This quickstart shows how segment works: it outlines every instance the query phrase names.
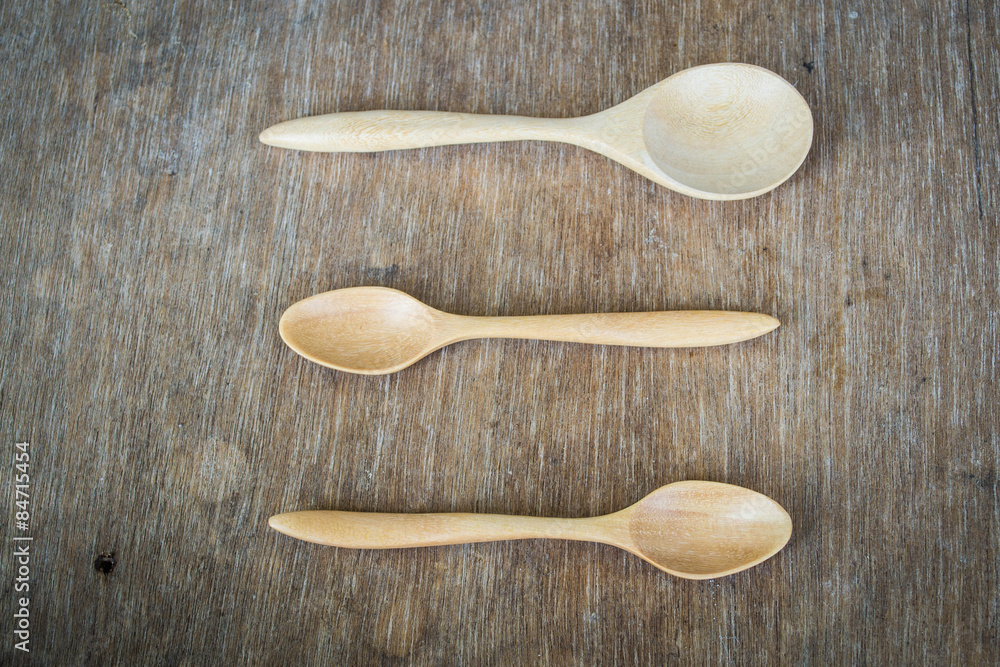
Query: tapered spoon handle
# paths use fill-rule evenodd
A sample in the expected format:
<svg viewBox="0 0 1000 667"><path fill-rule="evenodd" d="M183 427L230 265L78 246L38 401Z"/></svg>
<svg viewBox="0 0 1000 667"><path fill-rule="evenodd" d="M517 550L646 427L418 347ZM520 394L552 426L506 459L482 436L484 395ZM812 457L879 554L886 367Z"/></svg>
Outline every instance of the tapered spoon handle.
<svg viewBox="0 0 1000 667"><path fill-rule="evenodd" d="M553 119L427 111L365 111L361 112L345 112L301 118L280 123L264 130L259 137L262 143L279 147L320 152L370 152L458 144L528 140L572 141L575 129L582 126L579 119Z"/></svg>
<svg viewBox="0 0 1000 667"><path fill-rule="evenodd" d="M567 519L460 513L443 514L390 514L332 511L303 511L277 515L270 518L269 525L274 529L289 536L315 543L348 548L388 549L535 538L551 538L584 541L608 541L608 535L615 532L610 517Z"/></svg>
<svg viewBox="0 0 1000 667"><path fill-rule="evenodd" d="M663 312L554 315L515 317L461 317L455 324L456 340L476 338L515 338L626 346L659 347L700 347L720 345L744 341L764 334L778 327L780 322L765 314L724 311L661 311Z"/></svg>

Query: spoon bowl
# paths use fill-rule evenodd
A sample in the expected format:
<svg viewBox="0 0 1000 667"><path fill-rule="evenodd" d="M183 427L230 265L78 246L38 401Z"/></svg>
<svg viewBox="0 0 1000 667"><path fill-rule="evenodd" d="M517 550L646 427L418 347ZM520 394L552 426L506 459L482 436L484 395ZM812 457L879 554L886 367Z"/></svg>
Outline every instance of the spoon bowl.
<svg viewBox="0 0 1000 667"><path fill-rule="evenodd" d="M389 373L405 368L441 346L435 337L440 313L401 291L376 287L358 287L338 290L308 298L294 305L284 313L279 323L279 333L286 344L309 360L335 369L364 374Z"/></svg>
<svg viewBox="0 0 1000 667"><path fill-rule="evenodd" d="M791 84L768 69L741 63L721 63L688 68L650 87L617 106L589 116L560 119L418 111L383 111L341 112L286 121L265 129L259 137L263 143L277 147L326 152L367 152L469 143L533 140L565 142L593 150L628 167L659 184L692 197L717 200L743 199L763 194L787 180L803 163L812 142L813 124L808 104Z"/></svg>
<svg viewBox="0 0 1000 667"><path fill-rule="evenodd" d="M665 178L688 189L690 194L734 198L752 197L772 189L789 178L804 161L812 141L812 120L808 105L796 89L776 74L760 67L708 65L679 72L652 88L643 123L643 141L649 158Z"/></svg>
<svg viewBox="0 0 1000 667"><path fill-rule="evenodd" d="M721 311L671 311L640 313L614 313L517 317L474 317L454 315L437 310L400 291L383 287L353 287L323 293L293 304L281 317L278 329L284 342L299 354L313 362L338 370L362 374L386 374L403 369L445 345L474 338L516 338L618 345L660 347L697 347L726 344L751 339L779 326L777 319L762 314Z"/></svg>
<svg viewBox="0 0 1000 667"><path fill-rule="evenodd" d="M505 540L545 538L598 542L616 546L637 555L665 572L687 579L707 579L729 575L757 565L780 551L790 538L793 523L781 505L763 495L738 486L704 481L684 481L661 487L631 507L609 515L580 519L566 519L480 514L389 514L330 511L304 511L271 516L268 525L281 533L310 542L345 548L388 549Z"/></svg>
<svg viewBox="0 0 1000 667"><path fill-rule="evenodd" d="M687 578L709 578L734 573L766 560L779 551L790 538L792 525L790 517L780 505L766 496L741 487L717 483L686 481L661 487L627 510L630 545L627 549L663 570Z"/></svg>

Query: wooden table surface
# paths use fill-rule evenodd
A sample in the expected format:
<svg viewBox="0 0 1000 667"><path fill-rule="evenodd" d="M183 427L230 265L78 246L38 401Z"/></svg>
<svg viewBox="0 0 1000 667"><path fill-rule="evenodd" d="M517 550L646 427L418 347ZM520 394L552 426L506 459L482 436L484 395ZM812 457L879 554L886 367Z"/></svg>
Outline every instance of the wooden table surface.
<svg viewBox="0 0 1000 667"><path fill-rule="evenodd" d="M0 6L0 204L2 381L0 411L5 453L26 440L31 454L30 652L24 657L4 630L3 663L32 658L39 664L414 664L915 663L985 664L1000 659L998 458L1000 103L998 4L987 0L912 3L848 2L385 2L31 1ZM598 155L565 145L534 143L445 147L377 154L310 154L264 147L256 135L275 121L338 110L421 109L560 117L597 112L686 67L721 61L751 62L778 72L798 88L815 113L815 143L802 169L776 191L748 201L707 202L673 193ZM669 481L718 480L765 492L786 507L796 524L791 541L774 559L741 574L702 583L674 578L613 547L544 540L379 552L340 550L294 541L267 528L270 514L309 508L409 512L466 511L571 517L613 512ZM756 341L706 350L655 350L496 340L456 344L391 377L354 376L312 365L282 345L276 325L285 307L316 292L356 285L391 285L451 313L497 315L674 309L732 309L772 313L783 327ZM13 463L0 476L9 495L0 612L8 629L15 612Z"/></svg>

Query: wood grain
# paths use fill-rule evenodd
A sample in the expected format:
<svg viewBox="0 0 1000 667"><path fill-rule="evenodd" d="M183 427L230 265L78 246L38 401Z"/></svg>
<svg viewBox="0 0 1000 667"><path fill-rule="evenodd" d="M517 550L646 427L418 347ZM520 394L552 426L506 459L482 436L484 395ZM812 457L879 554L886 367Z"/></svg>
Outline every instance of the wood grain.
<svg viewBox="0 0 1000 667"><path fill-rule="evenodd" d="M0 423L8 443L30 441L33 455L32 658L40 664L356 664L873 663L989 664L1000 660L998 436L1000 85L997 3L978 0L889 3L488 2L234 3L37 1L0 4L0 280ZM294 153L260 146L257 133L278 120L339 111L393 108L554 117L582 116L608 108L684 67L723 61L749 62L773 70L795 85L814 110L812 153L789 181L764 197L734 202L699 201L668 191L604 157L570 146L530 142L346 155ZM610 546L538 541L380 552L330 549L285 538L267 529L267 516L284 511L479 512L572 518L603 514L638 501L635 492L683 479L725 481L765 493L788 510L797 529L785 550L757 568L712 582L679 581ZM450 313L484 315L718 309L772 313L783 327L748 344L693 350L655 350L493 340L455 345L391 377L349 376L308 363L281 344L276 325L285 307L313 293L359 284L392 286ZM3 549L0 617L13 617L12 550ZM15 660L9 637L2 642L3 663Z"/></svg>

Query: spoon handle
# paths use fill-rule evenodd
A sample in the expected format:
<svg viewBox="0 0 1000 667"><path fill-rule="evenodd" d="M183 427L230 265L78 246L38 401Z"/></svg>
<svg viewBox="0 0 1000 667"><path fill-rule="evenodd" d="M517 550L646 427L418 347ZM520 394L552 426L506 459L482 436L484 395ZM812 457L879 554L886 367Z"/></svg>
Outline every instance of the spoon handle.
<svg viewBox="0 0 1000 667"><path fill-rule="evenodd" d="M765 314L724 311L663 311L657 312L551 315L516 317L462 317L456 324L456 340L476 338L515 338L612 345L652 347L702 347L727 344L751 339L771 331L779 326L779 321Z"/></svg>
<svg viewBox="0 0 1000 667"><path fill-rule="evenodd" d="M388 549L521 539L547 538L614 543L607 538L615 533L616 522L610 517L568 519L461 513L415 514L393 514L333 511L303 511L277 515L270 518L269 525L281 533L310 542L348 548Z"/></svg>
<svg viewBox="0 0 1000 667"><path fill-rule="evenodd" d="M369 152L459 144L529 140L561 141L575 143L573 139L583 125L579 119L556 119L425 111L364 111L335 113L289 120L267 128L259 137L261 142L273 146L319 152Z"/></svg>

